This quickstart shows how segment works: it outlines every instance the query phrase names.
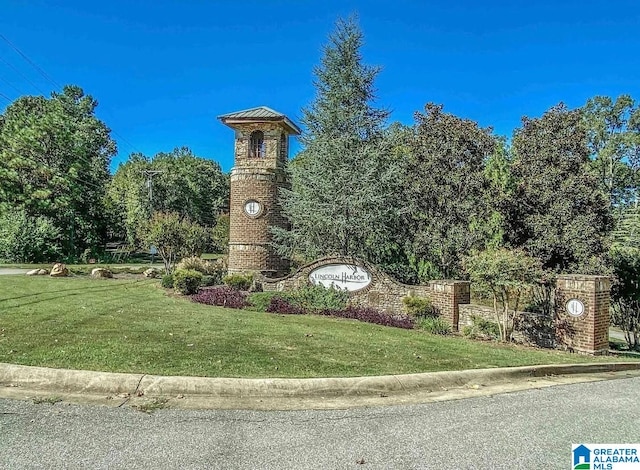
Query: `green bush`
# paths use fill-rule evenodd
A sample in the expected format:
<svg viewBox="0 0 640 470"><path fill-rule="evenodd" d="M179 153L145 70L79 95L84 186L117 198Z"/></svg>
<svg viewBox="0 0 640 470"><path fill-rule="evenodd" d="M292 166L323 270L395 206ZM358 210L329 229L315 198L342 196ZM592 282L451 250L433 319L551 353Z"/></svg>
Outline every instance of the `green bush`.
<svg viewBox="0 0 640 470"><path fill-rule="evenodd" d="M174 283L173 287L182 294L187 295L195 294L197 292L202 280L202 275L200 272L193 270L176 270L174 274Z"/></svg>
<svg viewBox="0 0 640 470"><path fill-rule="evenodd" d="M321 285L311 285L302 287L288 293L290 303L300 308L306 312L310 313L323 310L341 310L346 307L348 300L348 291L332 288L326 288Z"/></svg>
<svg viewBox="0 0 640 470"><path fill-rule="evenodd" d="M250 294L247 300L251 306L250 310L266 312L274 296L283 300L294 309L308 313L315 313L323 311L338 311L346 308L348 299L348 292L332 288L326 288L320 285L310 285L287 292L257 292Z"/></svg>
<svg viewBox="0 0 640 470"><path fill-rule="evenodd" d="M242 275L244 274L232 274L225 276L222 280L224 284L236 289L243 291L249 290L253 282L253 274Z"/></svg>
<svg viewBox="0 0 640 470"><path fill-rule="evenodd" d="M202 277L201 284L199 284L203 287L208 287L218 285L220 284L220 278L216 276L207 275L203 275Z"/></svg>
<svg viewBox="0 0 640 470"><path fill-rule="evenodd" d="M442 335L446 335L451 334L452 328L450 324L443 319L439 317L422 317L417 320L416 325L418 328L432 334Z"/></svg>
<svg viewBox="0 0 640 470"><path fill-rule="evenodd" d="M210 275L212 276L221 274L224 269L220 263L213 262L200 258L202 257L193 256L191 257L183 258L176 266L177 269L188 270L194 270L199 272L205 275Z"/></svg>
<svg viewBox="0 0 640 470"><path fill-rule="evenodd" d="M282 292L271 291L273 292L256 292L252 293L248 296L247 300L250 305L247 309L255 311L266 312L267 308L270 304L273 297L277 297L289 299L289 294Z"/></svg>
<svg viewBox="0 0 640 470"><path fill-rule="evenodd" d="M59 229L55 227L52 220L42 216L38 217L29 216L23 209L0 214L0 260L16 263L33 263L58 260L62 252L60 241L61 233Z"/></svg>
<svg viewBox="0 0 640 470"><path fill-rule="evenodd" d="M467 336L473 339L487 339L496 340L500 338L500 330L498 324L495 322L491 321L479 316L472 315L470 318L473 324L465 326L462 331L464 336Z"/></svg>
<svg viewBox="0 0 640 470"><path fill-rule="evenodd" d="M162 277L161 282L161 286L164 288L173 288L174 282L174 276L171 274L167 274Z"/></svg>
<svg viewBox="0 0 640 470"><path fill-rule="evenodd" d="M435 314L432 304L431 299L422 297L407 296L403 298L403 302L407 314L414 317L433 317Z"/></svg>

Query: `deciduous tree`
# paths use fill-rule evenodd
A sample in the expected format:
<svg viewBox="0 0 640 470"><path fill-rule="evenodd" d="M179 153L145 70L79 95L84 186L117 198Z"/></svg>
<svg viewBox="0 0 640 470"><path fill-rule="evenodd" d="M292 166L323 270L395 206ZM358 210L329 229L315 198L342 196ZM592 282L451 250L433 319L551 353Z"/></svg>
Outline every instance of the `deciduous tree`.
<svg viewBox="0 0 640 470"><path fill-rule="evenodd" d="M532 289L536 281L540 279L542 271L540 261L527 255L523 250L502 249L491 249L471 255L465 261L465 266L473 283L480 289L488 292L492 295L495 317L499 327L501 339L505 341L510 340L513 329L515 316L521 301Z"/></svg>
<svg viewBox="0 0 640 470"><path fill-rule="evenodd" d="M613 226L609 201L590 165L587 135L580 110L569 110L562 103L548 110L541 118L523 118L522 127L515 131L512 146L514 157L511 167L514 187L511 200L508 206L506 236L512 246L522 248L529 254L539 259L545 269L555 272L567 272L589 274L601 274L607 271L608 236Z"/></svg>
<svg viewBox="0 0 640 470"><path fill-rule="evenodd" d="M615 281L612 288L612 323L624 331L626 341L630 349L640 349L640 250L632 248L617 248L612 251L612 261L614 269Z"/></svg>
<svg viewBox="0 0 640 470"><path fill-rule="evenodd" d="M163 260L165 269L168 274L172 272L178 259L190 256L200 256L209 242L208 238L210 234L206 229L174 212L170 213L156 212L148 221L141 226L139 234L142 243L146 246L155 246Z"/></svg>
<svg viewBox="0 0 640 470"><path fill-rule="evenodd" d="M461 275L461 258L475 249L483 249L493 236L493 228L485 222L491 219L492 210L487 197L489 187L484 168L486 159L494 152L496 142L489 129L482 129L475 122L443 112L442 106L430 103L425 106L425 113L415 113L416 121L413 140L406 165L404 205L407 209L405 217L413 235L412 250L416 257L431 266L430 277L440 276L451 277Z"/></svg>
<svg viewBox="0 0 640 470"><path fill-rule="evenodd" d="M216 225L218 214L228 206L229 189L228 176L223 174L218 162L195 156L186 146L167 153L158 153L152 158L148 158L141 154L132 154L127 161L119 166L109 186L109 195L110 205L117 219L119 231L131 244L135 244L138 237L138 229L153 212L175 212L203 226L212 227ZM149 188L148 171L158 171L151 179L152 188Z"/></svg>

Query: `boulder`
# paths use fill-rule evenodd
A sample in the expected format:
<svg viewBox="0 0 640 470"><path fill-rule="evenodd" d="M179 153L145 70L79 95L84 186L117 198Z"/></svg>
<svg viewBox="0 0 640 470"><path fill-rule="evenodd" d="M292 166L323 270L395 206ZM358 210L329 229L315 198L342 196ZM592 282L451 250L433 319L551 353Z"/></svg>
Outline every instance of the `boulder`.
<svg viewBox="0 0 640 470"><path fill-rule="evenodd" d="M48 275L49 273L49 271L45 269L34 269L27 272L26 275L30 276L43 275Z"/></svg>
<svg viewBox="0 0 640 470"><path fill-rule="evenodd" d="M93 268L91 272L91 277L96 278L113 278L113 273L109 270L105 268Z"/></svg>
<svg viewBox="0 0 640 470"><path fill-rule="evenodd" d="M69 271L67 267L62 263L55 263L50 273L51 278L52 277L65 277L69 276Z"/></svg>
<svg viewBox="0 0 640 470"><path fill-rule="evenodd" d="M158 269L154 268L149 268L143 272L143 276L146 278L157 278L160 276L160 272Z"/></svg>

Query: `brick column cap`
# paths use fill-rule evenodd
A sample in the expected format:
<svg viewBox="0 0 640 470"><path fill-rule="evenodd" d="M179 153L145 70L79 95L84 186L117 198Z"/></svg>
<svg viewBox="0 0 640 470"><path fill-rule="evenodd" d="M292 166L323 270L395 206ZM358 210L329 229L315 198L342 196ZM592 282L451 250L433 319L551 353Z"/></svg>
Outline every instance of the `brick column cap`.
<svg viewBox="0 0 640 470"><path fill-rule="evenodd" d="M557 276L557 280L577 280L588 281L607 280L611 280L611 276L599 275L592 275L570 274L562 274Z"/></svg>
<svg viewBox="0 0 640 470"><path fill-rule="evenodd" d="M470 283L470 281L455 280L449 279L443 279L441 280L431 280L430 279L429 284L434 283L448 285L471 284Z"/></svg>

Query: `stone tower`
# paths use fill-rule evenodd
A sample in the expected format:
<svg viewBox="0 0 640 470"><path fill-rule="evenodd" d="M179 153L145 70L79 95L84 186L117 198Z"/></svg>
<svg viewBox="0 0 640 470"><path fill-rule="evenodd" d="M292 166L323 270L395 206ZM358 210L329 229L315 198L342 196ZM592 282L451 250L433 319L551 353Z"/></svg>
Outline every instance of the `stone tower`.
<svg viewBox="0 0 640 470"><path fill-rule="evenodd" d="M270 227L274 226L288 228L287 222L282 215L278 200L279 189L290 187L285 171L288 157L289 135L300 135L300 129L285 115L266 107L259 107L218 116L221 122L235 130L235 154L234 167L231 172L229 259L228 268L230 273L249 272L259 272L268 277L279 277L289 272L289 261L277 255L270 245L272 238Z"/></svg>

